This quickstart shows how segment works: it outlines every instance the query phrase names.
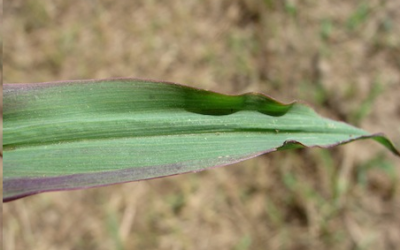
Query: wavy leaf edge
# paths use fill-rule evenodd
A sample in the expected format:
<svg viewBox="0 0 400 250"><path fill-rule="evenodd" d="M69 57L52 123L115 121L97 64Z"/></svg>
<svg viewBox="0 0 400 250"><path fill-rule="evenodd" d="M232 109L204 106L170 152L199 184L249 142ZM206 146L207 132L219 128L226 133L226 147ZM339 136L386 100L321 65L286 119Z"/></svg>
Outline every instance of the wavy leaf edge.
<svg viewBox="0 0 400 250"><path fill-rule="evenodd" d="M200 170L186 171L168 175L149 178L145 178L136 180L118 181L111 183L107 183L103 185L91 185L79 187L52 189L43 190L39 191L27 192L23 194L14 196L3 197L3 202L8 202L39 193L69 190L74 190L92 188L143 180L147 180L160 178L187 173L199 172L208 169L234 164L240 162L265 154L282 150L296 148L311 148L315 147L320 148L329 148L348 143L354 141L366 139L373 139L387 148L393 153L398 156L400 156L400 152L390 140L382 133L376 133L372 134L359 136L328 145L323 146L319 145L315 145L307 146L296 140L290 140L286 141L280 146L246 156L228 163L211 166L206 167ZM149 83L162 83L180 86L183 88L226 96L237 97L249 95L256 96L262 96L280 105L290 108L297 103L306 106L315 113L313 108L305 102L296 100L289 103L283 103L270 96L263 93L255 92L249 92L237 95L225 94L218 92L172 82L137 78L111 78L109 79L97 79L81 80L61 81L34 83L12 83L4 84L4 89L11 87L17 87L20 89L49 87L62 85L79 83L83 84L88 83L122 81L141 81ZM130 171L136 171L141 168L128 168L97 173L83 173L62 176L50 177L56 181L63 179L66 181L71 178L79 177L96 178L103 174L107 175L111 173L126 175ZM24 178L5 179L3 185L5 190L13 185L24 185L23 183L29 183L32 181L41 181L40 178L33 178L28 177ZM7 145L4 145L4 152L8 152ZM49 180L48 176L43 178Z"/></svg>

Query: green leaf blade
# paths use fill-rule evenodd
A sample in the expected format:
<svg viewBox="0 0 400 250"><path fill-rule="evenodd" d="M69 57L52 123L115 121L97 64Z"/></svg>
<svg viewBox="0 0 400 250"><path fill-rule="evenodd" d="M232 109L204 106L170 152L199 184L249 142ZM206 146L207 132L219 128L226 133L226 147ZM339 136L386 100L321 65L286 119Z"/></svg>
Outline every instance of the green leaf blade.
<svg viewBox="0 0 400 250"><path fill-rule="evenodd" d="M268 152L285 149L289 142L295 142L305 147L328 147L359 139L372 137L395 153L400 154L391 142L382 135L373 135L352 126L320 117L308 107L297 103L283 104L261 94L246 94L238 96L229 96L170 83L154 82L132 79L114 79L116 80L80 81L33 84L6 84L4 90L4 188L3 199L7 201L37 193L49 191L85 188L160 177L202 170L211 167L232 164Z"/></svg>

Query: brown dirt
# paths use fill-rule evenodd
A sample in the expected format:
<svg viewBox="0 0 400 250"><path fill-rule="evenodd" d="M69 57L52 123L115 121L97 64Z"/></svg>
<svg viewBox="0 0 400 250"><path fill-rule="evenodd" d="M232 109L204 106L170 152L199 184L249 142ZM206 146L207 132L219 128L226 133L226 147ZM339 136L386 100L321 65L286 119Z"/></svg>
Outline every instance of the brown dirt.
<svg viewBox="0 0 400 250"><path fill-rule="evenodd" d="M254 1L250 0L158 1L63 1L15 0L4 2L4 82L34 82L93 78L134 77L166 80L227 93L260 91L286 102L296 99L307 100L320 114L352 123L372 132L384 132L395 142L400 145L400 16L399 1L309 1ZM311 149L274 153L227 167L173 177L87 190L41 194L5 204L3 208L3 229L4 249L293 249L396 249L400 244L400 179L399 160L373 141L361 141L329 150Z"/></svg>

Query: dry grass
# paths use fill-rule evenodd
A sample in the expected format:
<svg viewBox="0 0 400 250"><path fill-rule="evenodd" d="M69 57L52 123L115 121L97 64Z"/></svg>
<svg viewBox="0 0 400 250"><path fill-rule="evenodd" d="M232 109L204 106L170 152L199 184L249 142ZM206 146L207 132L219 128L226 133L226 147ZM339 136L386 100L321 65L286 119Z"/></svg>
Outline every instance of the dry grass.
<svg viewBox="0 0 400 250"><path fill-rule="evenodd" d="M327 116L353 123L372 132L385 131L399 146L400 142L400 27L400 5L398 1L316 1L231 0L177 1L111 1L14 0L4 2L4 82L31 82L89 78L136 77L167 80L228 93L261 91L284 101L303 99ZM313 149L271 154L227 167L174 177L79 191L47 193L4 204L3 212L4 249L235 249L396 249L400 244L400 179L399 161L374 142L362 141L329 150Z"/></svg>

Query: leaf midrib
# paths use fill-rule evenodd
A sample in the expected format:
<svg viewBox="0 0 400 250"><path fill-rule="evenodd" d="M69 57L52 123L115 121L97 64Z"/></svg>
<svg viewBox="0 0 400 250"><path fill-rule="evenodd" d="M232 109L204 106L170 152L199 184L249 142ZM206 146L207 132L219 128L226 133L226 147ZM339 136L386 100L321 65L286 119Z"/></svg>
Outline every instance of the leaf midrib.
<svg viewBox="0 0 400 250"><path fill-rule="evenodd" d="M243 128L239 129L231 128L232 129L219 130L211 131L213 130L201 131L194 131L190 133L183 132L181 133L162 133L150 135L134 136L111 136L99 138L90 138L76 139L57 141L40 142L35 143L5 144L3 146L3 151L15 150L19 148L35 147L40 146L46 146L55 144L66 143L74 143L86 141L104 141L124 138L128 139L137 138L148 138L161 137L174 136L197 135L203 135L212 134L217 137L219 134L236 133L251 133L253 134L258 133L263 134L268 133L272 135L285 134L291 135L289 134L324 135L347 134L340 130L332 130L321 132L310 131L304 130L291 130L271 129ZM353 136L363 135L364 133L356 134Z"/></svg>

